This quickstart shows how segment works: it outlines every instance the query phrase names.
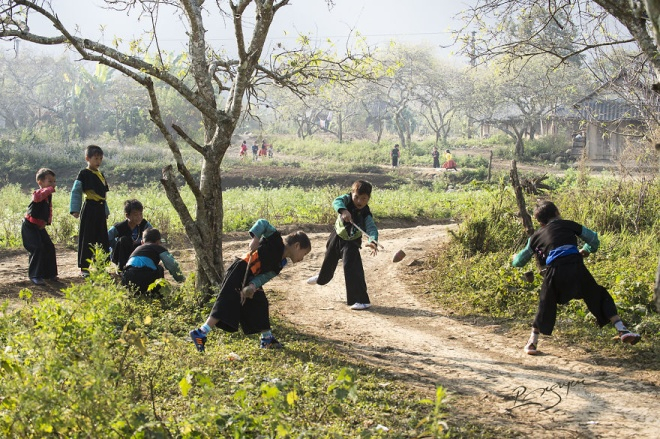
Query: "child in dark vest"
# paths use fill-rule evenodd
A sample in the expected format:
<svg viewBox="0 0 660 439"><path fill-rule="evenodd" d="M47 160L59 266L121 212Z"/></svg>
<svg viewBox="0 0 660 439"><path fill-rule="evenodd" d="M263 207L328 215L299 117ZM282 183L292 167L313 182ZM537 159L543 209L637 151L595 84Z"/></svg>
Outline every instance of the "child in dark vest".
<svg viewBox="0 0 660 439"><path fill-rule="evenodd" d="M179 264L166 248L161 245L161 235L158 229L151 228L146 230L143 234L142 245L138 246L132 253L126 264L125 268L122 274L122 285L131 287L138 293L157 297L160 294L158 285L149 292L149 286L159 279L164 278L164 269L160 262L165 266L176 281L183 282L185 278L181 271Z"/></svg>
<svg viewBox="0 0 660 439"><path fill-rule="evenodd" d="M124 211L126 220L114 224L108 231L108 238L111 251L111 261L117 265L119 271L123 271L126 264L131 254L138 246L142 244L142 237L145 230L152 228L151 224L143 218L143 204L135 198L124 202Z"/></svg>
<svg viewBox="0 0 660 439"><path fill-rule="evenodd" d="M533 323L530 337L524 348L525 353L532 355L537 354L539 333L551 335L555 325L558 304L565 304L574 299L583 299L600 328L611 322L617 330L620 341L633 345L640 340L641 336L628 330L617 313L615 303L606 289L597 283L583 262L583 258L597 251L600 245L598 235L593 231L575 222L561 218L558 208L551 201L541 201L536 208L533 214L541 226L529 239L526 247L513 257L513 266L522 267L534 256L536 256L544 274L539 300L538 309ZM578 250L577 237L586 242L582 248Z"/></svg>
<svg viewBox="0 0 660 439"><path fill-rule="evenodd" d="M347 304L354 310L364 310L371 307L360 253L362 234L359 229L353 226L353 223L369 234L367 247L371 249L372 255L376 255L378 250L377 246L378 232L368 205L373 185L363 180L358 180L353 183L351 193L343 195L335 199L333 203L333 208L339 215L335 224L335 228L328 239L324 258L319 274L307 279L308 284L326 285L333 278L339 259L342 259L346 288Z"/></svg>
<svg viewBox="0 0 660 439"><path fill-rule="evenodd" d="M90 145L86 148L85 157L88 166L79 172L71 190L69 212L76 218L80 220L78 243L78 266L81 270L81 275L87 278L89 265L93 255L93 245L100 245L103 250L108 252L109 248L107 229L107 218L109 214L109 209L106 200L106 194L109 190L105 177L99 169L103 160L103 151L99 146Z"/></svg>
<svg viewBox="0 0 660 439"><path fill-rule="evenodd" d="M22 240L25 248L29 253L29 279L36 285L44 285L44 279L57 281L57 268L55 247L45 227L52 223L52 195L55 191L56 182L55 173L47 168L40 168L36 174L36 179L39 189L33 192L32 197L23 221L21 229Z"/></svg>
<svg viewBox="0 0 660 439"><path fill-rule="evenodd" d="M245 335L260 333L260 348L275 349L284 347L272 334L269 316L269 304L263 288L264 284L279 274L289 258L293 264L299 262L311 251L311 244L307 235L300 230L283 237L266 219L258 219L249 231L251 238L248 254L244 258L234 261L225 274L220 293L205 324L189 333L191 338L199 352L204 352L208 333L215 327L231 333L238 331L240 325Z"/></svg>

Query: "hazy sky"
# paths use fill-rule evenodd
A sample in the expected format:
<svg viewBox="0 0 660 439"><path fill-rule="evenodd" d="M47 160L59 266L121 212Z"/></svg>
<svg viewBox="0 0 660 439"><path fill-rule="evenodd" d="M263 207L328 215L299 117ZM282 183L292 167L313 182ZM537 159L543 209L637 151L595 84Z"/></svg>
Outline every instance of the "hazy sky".
<svg viewBox="0 0 660 439"><path fill-rule="evenodd" d="M291 4L279 10L269 34L271 41L279 41L288 46L293 46L298 32L305 32L322 42L329 38L342 46L352 28L367 36L369 44L380 44L395 40L412 43L425 42L438 47L438 53L442 56L449 56L451 49L442 50L438 46L451 44L450 28L457 29L460 25L453 17L465 7L467 1L441 0L349 0L335 0L336 6L329 11L324 0L292 0ZM148 22L139 22L133 17L127 17L125 13L104 11L97 6L104 4L99 0L53 0L57 14L70 30L81 29L77 34L103 40L108 45L115 36L121 36L127 41L142 34L151 27ZM160 40L170 51L183 49L186 39L182 27L173 13L163 13L159 20ZM215 47L222 46L224 41L231 45L231 23L216 19L206 21L208 41ZM33 20L29 23L32 30L48 29L43 24ZM208 0L210 10L216 6ZM100 29L103 24L105 28L102 34ZM23 48L28 43L22 43Z"/></svg>

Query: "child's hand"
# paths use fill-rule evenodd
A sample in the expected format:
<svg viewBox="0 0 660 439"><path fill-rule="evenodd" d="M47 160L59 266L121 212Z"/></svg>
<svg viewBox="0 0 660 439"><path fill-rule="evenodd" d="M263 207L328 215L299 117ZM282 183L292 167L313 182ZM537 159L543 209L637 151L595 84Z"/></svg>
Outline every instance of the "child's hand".
<svg viewBox="0 0 660 439"><path fill-rule="evenodd" d="M375 257L378 253L378 247L376 243L372 241L367 244L367 246L370 250L370 254Z"/></svg>
<svg viewBox="0 0 660 439"><path fill-rule="evenodd" d="M240 297L241 305L244 305L246 299L252 299L254 294L255 293L257 288L254 284L251 283L240 290Z"/></svg>
<svg viewBox="0 0 660 439"><path fill-rule="evenodd" d="M589 256L590 254L587 250L583 249L582 248L579 252L580 255L584 258Z"/></svg>
<svg viewBox="0 0 660 439"><path fill-rule="evenodd" d="M80 215L80 213L78 212L71 212L71 214L74 218L78 219Z"/></svg>
<svg viewBox="0 0 660 439"><path fill-rule="evenodd" d="M352 217L351 213L347 210L344 210L341 214L342 221L346 222L344 223L348 223L352 222Z"/></svg>

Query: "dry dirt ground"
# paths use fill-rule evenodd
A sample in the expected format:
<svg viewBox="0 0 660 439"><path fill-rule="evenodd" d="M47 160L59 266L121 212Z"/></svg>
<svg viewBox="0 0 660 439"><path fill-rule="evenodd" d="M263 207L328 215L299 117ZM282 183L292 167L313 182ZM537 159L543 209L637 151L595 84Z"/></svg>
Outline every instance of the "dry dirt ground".
<svg viewBox="0 0 660 439"><path fill-rule="evenodd" d="M660 436L660 373L656 370L628 370L618 362L596 361L580 347L578 339L574 348L560 348L547 338L541 341L542 354L532 357L522 352L527 333L511 335L497 326L487 326L457 318L433 305L425 297L425 286L419 275L424 269L423 262L454 225L435 225L403 228L382 228L379 241L387 248L375 257L363 250L363 259L373 308L365 311L352 311L345 305L345 292L342 268L338 267L334 278L327 286L307 285L306 279L316 273L321 264L327 232L310 232L313 250L303 262L286 268L267 285L267 290L277 290L279 299L272 302L273 313L295 325L298 330L315 335L335 345L355 358L384 369L419 388L420 397L433 395L436 386L441 385L448 389L452 423L468 422L481 424L503 432L502 436L581 438L652 438ZM1 250L0 255L0 298L9 298L13 306L18 306L17 293L23 288L31 288L36 297L57 296L61 284L34 288L25 277L27 258L24 251ZM75 254L71 249L58 248L58 263L63 283L81 282L75 264ZM226 240L225 255L228 260L244 252L248 243L247 236ZM192 269L192 258L188 251L179 251L179 258L186 269ZM390 257L400 248L408 254L402 262L393 265Z"/></svg>

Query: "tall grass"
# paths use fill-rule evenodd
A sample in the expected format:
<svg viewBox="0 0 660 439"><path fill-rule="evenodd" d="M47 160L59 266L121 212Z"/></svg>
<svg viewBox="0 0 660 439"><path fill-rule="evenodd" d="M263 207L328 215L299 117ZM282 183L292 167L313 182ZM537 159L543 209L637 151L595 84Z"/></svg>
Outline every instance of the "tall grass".
<svg viewBox="0 0 660 439"><path fill-rule="evenodd" d="M272 189L258 188L230 189L223 192L224 214L224 232L247 230L258 218L265 218L278 226L313 224L332 224L336 215L331 206L336 197L350 191L348 187L344 188L333 186L308 189L292 186ZM443 187L426 188L411 184L395 189L375 190L369 203L376 220L401 219L447 220L460 216L462 210L468 208L475 200L488 195L477 192L445 192ZM108 219L108 227L124 219L123 204L126 199L136 198L144 204L144 217L167 237L183 236L184 230L181 221L159 186L151 185L140 189L119 186L112 189L108 194L108 203L111 213ZM0 203L3 207L0 223L0 247L17 247L21 245L20 226L30 195L14 184L0 189ZM69 214L69 191L59 188L53 196L53 223L48 230L55 243L73 245L78 231L78 221ZM191 192L184 186L182 194L194 217L195 201Z"/></svg>
<svg viewBox="0 0 660 439"><path fill-rule="evenodd" d="M621 181L586 178L568 186L562 186L548 197L556 203L563 218L574 220L599 233L602 247L585 261L597 281L608 289L614 298L621 316L630 326L643 333L650 342L652 350L660 338L660 315L652 312L652 289L660 246L660 214L660 180L629 179ZM514 325L528 325L534 315L541 278L538 274L533 284L527 283L521 277L523 270L511 267L511 256L522 248L527 239L516 211L515 199L510 187L500 186L499 190L490 190L491 196L473 200L471 209L463 209L461 225L449 243L440 248L430 263L429 280L434 297L447 308L459 314L476 315L489 319L497 318L504 319ZM558 320L559 334L578 333L584 335L607 331L598 329L582 301L575 301L560 309ZM536 196L531 195L526 198L530 211L535 203Z"/></svg>

